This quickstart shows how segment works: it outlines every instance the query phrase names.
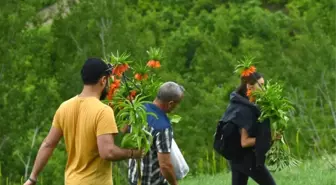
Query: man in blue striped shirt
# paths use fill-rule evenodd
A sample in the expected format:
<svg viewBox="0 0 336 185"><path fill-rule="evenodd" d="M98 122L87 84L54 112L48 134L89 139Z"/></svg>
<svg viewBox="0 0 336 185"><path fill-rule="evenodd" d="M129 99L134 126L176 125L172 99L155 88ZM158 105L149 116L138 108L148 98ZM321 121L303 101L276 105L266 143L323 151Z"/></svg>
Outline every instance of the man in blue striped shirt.
<svg viewBox="0 0 336 185"><path fill-rule="evenodd" d="M171 161L170 155L173 136L173 131L172 126L168 117L167 118L167 113L171 112L181 101L184 95L184 88L180 85L174 82L165 82L159 89L157 97L152 103L145 105L147 112L152 112L156 114L158 118L153 117L152 115L148 115L147 119L149 128L151 133L153 137L153 142L149 152L147 154L141 161L142 173L142 185L168 185L168 183L172 185L178 185L176 177ZM136 185L138 178L136 160L131 159L129 162L129 169L128 173L129 181L131 185Z"/></svg>

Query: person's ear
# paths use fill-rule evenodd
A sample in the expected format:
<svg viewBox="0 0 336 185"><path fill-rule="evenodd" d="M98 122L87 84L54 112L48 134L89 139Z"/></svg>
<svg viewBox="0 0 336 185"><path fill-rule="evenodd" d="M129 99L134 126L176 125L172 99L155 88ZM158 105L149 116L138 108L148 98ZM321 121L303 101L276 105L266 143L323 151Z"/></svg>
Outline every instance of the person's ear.
<svg viewBox="0 0 336 185"><path fill-rule="evenodd" d="M252 85L248 84L246 84L246 86L247 90L251 90L252 89Z"/></svg>
<svg viewBox="0 0 336 185"><path fill-rule="evenodd" d="M99 80L101 85L104 86L107 82L107 78L108 77L104 76L99 79L101 80Z"/></svg>
<svg viewBox="0 0 336 185"><path fill-rule="evenodd" d="M168 104L169 106L173 106L174 102L175 101L169 101Z"/></svg>

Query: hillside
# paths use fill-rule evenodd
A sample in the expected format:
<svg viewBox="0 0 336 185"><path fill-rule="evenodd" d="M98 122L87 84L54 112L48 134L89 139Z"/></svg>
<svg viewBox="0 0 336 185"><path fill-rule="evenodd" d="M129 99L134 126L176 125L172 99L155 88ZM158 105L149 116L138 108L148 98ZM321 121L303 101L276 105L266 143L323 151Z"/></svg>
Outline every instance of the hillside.
<svg viewBox="0 0 336 185"><path fill-rule="evenodd" d="M160 47L164 52L164 57L159 74L165 81L172 80L181 83L186 89L185 99L176 111L182 118L181 122L174 126L174 137L190 166L192 175L226 171L227 167L220 157L214 154L212 144L217 121L224 112L228 102L229 94L239 85L239 77L233 73L236 62L246 56L254 56L258 62L257 67L267 81L271 79L285 83L286 94L295 104L296 111L291 116L285 137L294 156L303 161L321 156L327 153L335 153L336 131L335 67L336 53L335 15L336 5L333 1L297 0L228 0L202 0L180 1L175 0L157 1L120 0L116 1L103 0L99 1L82 0L73 6L69 6L67 16L55 15L49 26L43 26L45 19L41 19L36 16L54 6L52 0L16 1L4 0L0 10L0 49L1 53L0 64L0 162L2 175L13 180L19 179L29 172L40 144L48 132L55 112L61 103L78 93L82 87L79 71L85 59L91 56L104 58L112 52L129 52L134 63L146 65L146 51L151 47ZM63 142L61 143L43 174L44 182L51 185L56 184L51 177L62 179L66 156ZM125 175L125 162L120 162L115 166L115 170ZM28 27L26 23L31 23L32 27Z"/></svg>

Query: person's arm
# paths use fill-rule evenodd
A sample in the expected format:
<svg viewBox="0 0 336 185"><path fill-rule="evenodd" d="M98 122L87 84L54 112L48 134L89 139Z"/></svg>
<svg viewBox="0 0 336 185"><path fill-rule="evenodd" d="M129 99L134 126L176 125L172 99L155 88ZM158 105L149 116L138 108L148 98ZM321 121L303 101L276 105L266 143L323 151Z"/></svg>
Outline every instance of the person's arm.
<svg viewBox="0 0 336 185"><path fill-rule="evenodd" d="M100 156L102 158L106 160L113 161L118 161L127 159L132 158L141 158L142 156L142 152L138 150L124 149L120 148L114 144L114 135L112 134L102 134L104 135L99 135L97 138L97 143Z"/></svg>
<svg viewBox="0 0 336 185"><path fill-rule="evenodd" d="M114 141L114 137L118 132L117 126L116 124L113 110L110 107L106 106L100 113L98 117L98 119L96 127L96 132L98 149L100 157L106 160L115 161L117 161L132 158L141 158L142 156L142 152L137 150L123 149L115 145Z"/></svg>
<svg viewBox="0 0 336 185"><path fill-rule="evenodd" d="M250 137L248 134L248 130L251 129L254 123L253 122L253 117L252 112L248 109L250 108L242 107L238 107L238 112L234 113L236 114L234 122L236 123L239 128L240 133L241 137L241 144L242 148L246 148L250 147L255 146L256 142L256 138L254 137Z"/></svg>
<svg viewBox="0 0 336 185"><path fill-rule="evenodd" d="M244 148L250 147L254 146L256 142L256 138L254 137L249 137L247 130L244 128L242 128L241 131L241 146Z"/></svg>
<svg viewBox="0 0 336 185"><path fill-rule="evenodd" d="M176 185L178 184L172 163L171 162L171 158L170 153L158 153L158 157L160 168L162 174L168 182L172 185Z"/></svg>
<svg viewBox="0 0 336 185"><path fill-rule="evenodd" d="M158 152L158 159L161 172L165 179L172 185L178 185L175 172L173 166L171 162L171 156L170 151L171 153L172 134L170 130L169 129L165 129L165 130L159 132L155 135L156 137L156 141L155 145L156 145Z"/></svg>
<svg viewBox="0 0 336 185"><path fill-rule="evenodd" d="M53 119L52 126L47 136L41 145L35 160L34 164L30 177L31 178L26 181L25 185L35 184L37 180L39 174L45 166L47 163L55 148L59 142L63 135L62 126L62 122L60 118L62 110L60 106L56 112Z"/></svg>
<svg viewBox="0 0 336 185"><path fill-rule="evenodd" d="M59 128L53 127L51 127L50 131L47 137L46 137L41 145L36 158L35 161L33 169L31 174L30 177L32 180L36 181L39 174L45 166L47 163L55 148L62 137L62 132Z"/></svg>

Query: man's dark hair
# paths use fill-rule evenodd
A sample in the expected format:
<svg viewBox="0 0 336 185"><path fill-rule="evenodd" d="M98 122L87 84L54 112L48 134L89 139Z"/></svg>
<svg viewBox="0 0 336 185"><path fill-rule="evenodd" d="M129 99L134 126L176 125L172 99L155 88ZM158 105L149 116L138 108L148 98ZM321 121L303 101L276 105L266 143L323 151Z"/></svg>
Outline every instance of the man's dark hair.
<svg viewBox="0 0 336 185"><path fill-rule="evenodd" d="M86 60L81 70L81 77L85 85L92 85L97 84L99 80L101 77L110 75L112 71L112 66L108 64L107 64L102 60L98 58L90 58Z"/></svg>

